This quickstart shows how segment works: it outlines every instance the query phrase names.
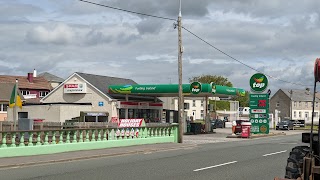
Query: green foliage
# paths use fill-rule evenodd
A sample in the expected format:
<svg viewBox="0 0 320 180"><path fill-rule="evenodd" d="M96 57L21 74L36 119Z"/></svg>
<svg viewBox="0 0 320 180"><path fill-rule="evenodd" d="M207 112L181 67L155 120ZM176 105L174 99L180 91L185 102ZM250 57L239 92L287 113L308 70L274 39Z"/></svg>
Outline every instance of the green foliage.
<svg viewBox="0 0 320 180"><path fill-rule="evenodd" d="M233 87L232 83L226 78L222 76L212 75L200 75L202 76L197 76L190 78L189 77L189 81L190 83L195 81L203 83L209 83L213 82L217 85L227 86L229 87Z"/></svg>
<svg viewBox="0 0 320 180"><path fill-rule="evenodd" d="M213 104L213 111L215 111L215 106L214 108L215 104L217 106L216 109L217 110L225 110L229 111L230 109L230 105L229 101L216 101L215 103L215 100L209 100L209 104Z"/></svg>
<svg viewBox="0 0 320 180"><path fill-rule="evenodd" d="M232 100L235 101L239 101L239 107L249 107L249 96L250 92L248 91L247 90L245 96L241 97L243 96L236 96L232 97Z"/></svg>

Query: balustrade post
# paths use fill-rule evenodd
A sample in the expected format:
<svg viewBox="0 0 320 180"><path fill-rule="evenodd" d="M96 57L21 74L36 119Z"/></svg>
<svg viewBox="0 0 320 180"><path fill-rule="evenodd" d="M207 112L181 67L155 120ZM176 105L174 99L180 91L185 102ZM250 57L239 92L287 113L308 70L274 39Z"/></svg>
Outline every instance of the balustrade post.
<svg viewBox="0 0 320 180"><path fill-rule="evenodd" d="M20 141L19 146L24 146L25 145L24 142L24 132L20 132L19 135L20 133Z"/></svg>
<svg viewBox="0 0 320 180"><path fill-rule="evenodd" d="M41 145L41 140L40 135L41 137L41 132L37 132L37 140L36 145Z"/></svg>
<svg viewBox="0 0 320 180"><path fill-rule="evenodd" d="M67 135L66 139L66 143L70 143L70 131L66 131Z"/></svg>
<svg viewBox="0 0 320 180"><path fill-rule="evenodd" d="M85 130L86 134L86 138L85 142L89 142L89 130Z"/></svg>
<svg viewBox="0 0 320 180"><path fill-rule="evenodd" d="M101 129L98 129L97 132L98 132L98 136L97 141L101 141Z"/></svg>
<svg viewBox="0 0 320 180"><path fill-rule="evenodd" d="M49 139L48 136L48 131L44 131L45 138L44 141L44 145L48 145L49 144L48 139Z"/></svg>
<svg viewBox="0 0 320 180"><path fill-rule="evenodd" d="M6 142L8 141L6 141L7 133L2 133L2 143L0 147L2 148L6 148L7 146Z"/></svg>
<svg viewBox="0 0 320 180"><path fill-rule="evenodd" d="M73 132L73 138L72 143L77 143L77 130L73 130L70 132Z"/></svg>
<svg viewBox="0 0 320 180"><path fill-rule="evenodd" d="M14 132L12 136L10 137L12 137L11 142L11 147L16 147L16 140L15 142L16 136L16 132Z"/></svg>
<svg viewBox="0 0 320 180"><path fill-rule="evenodd" d="M59 131L59 144L63 144L64 143L63 140L63 131Z"/></svg>
<svg viewBox="0 0 320 180"><path fill-rule="evenodd" d="M56 144L56 131L52 131L52 140L51 144Z"/></svg>
<svg viewBox="0 0 320 180"><path fill-rule="evenodd" d="M92 129L92 137L91 141L94 142L92 141L96 141L95 138L95 131L96 130Z"/></svg>

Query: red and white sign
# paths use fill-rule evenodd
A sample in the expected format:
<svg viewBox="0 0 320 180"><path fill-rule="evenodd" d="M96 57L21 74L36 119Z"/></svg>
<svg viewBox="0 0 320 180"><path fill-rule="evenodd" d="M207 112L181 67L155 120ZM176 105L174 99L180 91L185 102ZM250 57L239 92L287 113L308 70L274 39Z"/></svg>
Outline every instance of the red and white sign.
<svg viewBox="0 0 320 180"><path fill-rule="evenodd" d="M266 113L266 109L252 109L251 112L254 113Z"/></svg>
<svg viewBox="0 0 320 180"><path fill-rule="evenodd" d="M120 119L120 121L118 125L119 128L136 127L141 127L143 120L144 119Z"/></svg>
<svg viewBox="0 0 320 180"><path fill-rule="evenodd" d="M86 84L84 83L74 83L70 84L64 84L64 93L86 93Z"/></svg>
<svg viewBox="0 0 320 180"><path fill-rule="evenodd" d="M111 123L118 123L118 117L111 117Z"/></svg>
<svg viewBox="0 0 320 180"><path fill-rule="evenodd" d="M143 102L137 102L123 101L119 102L118 100L117 107L118 108L123 108L140 109L162 109L163 105L162 103Z"/></svg>

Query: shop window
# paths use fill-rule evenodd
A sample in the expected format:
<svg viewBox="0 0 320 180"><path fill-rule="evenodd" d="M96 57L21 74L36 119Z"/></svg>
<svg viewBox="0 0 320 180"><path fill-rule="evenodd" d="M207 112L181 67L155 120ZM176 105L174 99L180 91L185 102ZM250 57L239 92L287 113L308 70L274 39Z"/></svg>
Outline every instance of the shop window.
<svg viewBox="0 0 320 180"><path fill-rule="evenodd" d="M43 97L47 95L49 92L47 91L40 91L39 93L39 97Z"/></svg>
<svg viewBox="0 0 320 180"><path fill-rule="evenodd" d="M196 100L193 100L192 102L192 106L195 107L196 107Z"/></svg>

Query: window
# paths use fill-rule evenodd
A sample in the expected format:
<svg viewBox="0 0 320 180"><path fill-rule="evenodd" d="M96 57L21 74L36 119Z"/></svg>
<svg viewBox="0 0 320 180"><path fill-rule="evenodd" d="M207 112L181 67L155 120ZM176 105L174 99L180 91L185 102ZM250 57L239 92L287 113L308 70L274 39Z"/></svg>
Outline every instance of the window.
<svg viewBox="0 0 320 180"><path fill-rule="evenodd" d="M299 107L303 106L302 105L301 101L299 101Z"/></svg>
<svg viewBox="0 0 320 180"><path fill-rule="evenodd" d="M297 107L297 103L298 102L294 101L294 107Z"/></svg>
<svg viewBox="0 0 320 180"><path fill-rule="evenodd" d="M201 117L203 120L204 116L204 110L201 110Z"/></svg>
<svg viewBox="0 0 320 180"><path fill-rule="evenodd" d="M294 117L295 119L297 114L295 110L294 112Z"/></svg>
<svg viewBox="0 0 320 180"><path fill-rule="evenodd" d="M299 113L299 118L303 117L302 116L302 113L300 111Z"/></svg>
<svg viewBox="0 0 320 180"><path fill-rule="evenodd" d="M280 106L280 102L277 102L276 105L276 107L279 107Z"/></svg>
<svg viewBox="0 0 320 180"><path fill-rule="evenodd" d="M25 90L21 90L22 95L29 95L30 93L30 91Z"/></svg>
<svg viewBox="0 0 320 180"><path fill-rule="evenodd" d="M8 104L0 104L0 111L2 112L6 112L8 107Z"/></svg>
<svg viewBox="0 0 320 180"><path fill-rule="evenodd" d="M49 92L47 91L40 91L39 93L39 97L43 97L47 95Z"/></svg>
<svg viewBox="0 0 320 180"><path fill-rule="evenodd" d="M205 101L201 100L201 107L203 107L204 102Z"/></svg>
<svg viewBox="0 0 320 180"><path fill-rule="evenodd" d="M305 102L305 107L308 108L308 102Z"/></svg>
<svg viewBox="0 0 320 180"><path fill-rule="evenodd" d="M305 112L305 118L308 118L309 114L308 112Z"/></svg>
<svg viewBox="0 0 320 180"><path fill-rule="evenodd" d="M184 103L184 109L189 109L189 103Z"/></svg>
<svg viewBox="0 0 320 180"><path fill-rule="evenodd" d="M196 107L196 100L193 100L192 102L192 106L195 107Z"/></svg>
<svg viewBox="0 0 320 180"><path fill-rule="evenodd" d="M314 117L318 117L318 112L314 112Z"/></svg>

